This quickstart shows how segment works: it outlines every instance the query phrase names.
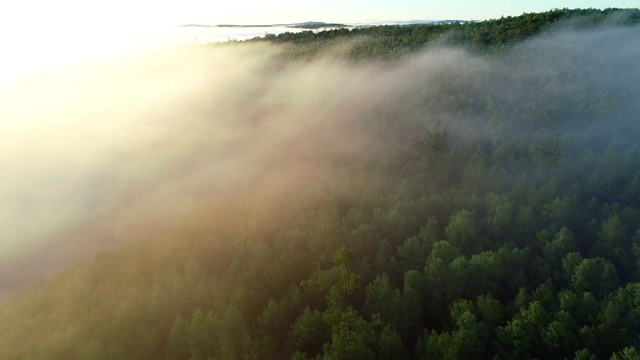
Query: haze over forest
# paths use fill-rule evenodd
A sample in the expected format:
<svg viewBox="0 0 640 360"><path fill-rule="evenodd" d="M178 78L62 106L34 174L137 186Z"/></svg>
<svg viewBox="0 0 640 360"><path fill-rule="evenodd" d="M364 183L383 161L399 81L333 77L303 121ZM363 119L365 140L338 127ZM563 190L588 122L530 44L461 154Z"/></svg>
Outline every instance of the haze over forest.
<svg viewBox="0 0 640 360"><path fill-rule="evenodd" d="M640 192L640 9L574 10L558 9L478 22L370 26L266 35L247 41L177 47L47 71L11 85L0 105L0 359L396 359L638 359L640 348Z"/></svg>

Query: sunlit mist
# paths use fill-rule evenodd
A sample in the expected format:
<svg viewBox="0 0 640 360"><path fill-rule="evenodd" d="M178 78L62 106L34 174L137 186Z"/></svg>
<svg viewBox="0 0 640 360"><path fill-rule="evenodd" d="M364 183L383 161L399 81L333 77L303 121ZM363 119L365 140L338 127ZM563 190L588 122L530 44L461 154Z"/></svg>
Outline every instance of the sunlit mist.
<svg viewBox="0 0 640 360"><path fill-rule="evenodd" d="M180 25L193 10L169 1L157 3L155 23L129 21L151 10L151 1L135 2L128 15L125 0L88 5L74 0L44 6L26 22L0 19L0 28L21 27L16 37L2 33L0 65L0 359L314 359L635 358L639 348L640 240L640 126L640 9L557 10L480 22L468 21L353 27L312 21L297 27ZM215 4L194 0L190 3L212 10ZM32 13L27 5L16 5L27 19ZM75 7L87 17L74 18L70 9ZM93 24L100 14L111 20Z"/></svg>

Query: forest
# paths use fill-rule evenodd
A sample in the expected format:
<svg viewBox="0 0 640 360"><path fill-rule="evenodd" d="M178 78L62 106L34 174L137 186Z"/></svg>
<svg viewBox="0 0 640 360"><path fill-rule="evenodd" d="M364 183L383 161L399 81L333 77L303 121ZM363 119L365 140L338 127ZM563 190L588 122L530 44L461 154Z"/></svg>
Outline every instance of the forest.
<svg viewBox="0 0 640 360"><path fill-rule="evenodd" d="M233 148L278 147L248 163L228 164L220 170L251 167L258 175L235 181L232 195L217 197L215 190L194 195L196 204L174 227L145 232L148 236L129 242L121 232L123 246L98 253L92 260L69 269L0 304L0 359L609 359L640 359L640 32L640 9L574 10L558 9L480 22L362 27L272 35L247 41L205 46L232 51L259 48L267 59L254 83L236 82L250 89L251 100L239 101L228 121L240 121L256 128ZM210 159L205 156L187 166L182 162L175 172L188 172ZM301 121L284 125L288 132L268 127L282 119ZM198 148L204 153L217 149L205 142Z"/></svg>

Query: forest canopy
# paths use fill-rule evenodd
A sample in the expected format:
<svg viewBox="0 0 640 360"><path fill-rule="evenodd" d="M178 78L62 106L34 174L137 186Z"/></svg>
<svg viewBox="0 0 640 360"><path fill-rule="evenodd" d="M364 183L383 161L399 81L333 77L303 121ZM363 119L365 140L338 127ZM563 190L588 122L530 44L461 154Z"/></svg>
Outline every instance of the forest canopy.
<svg viewBox="0 0 640 360"><path fill-rule="evenodd" d="M0 309L0 358L5 359L502 359L639 359L640 343L640 124L640 10L562 10L477 22L429 25L380 26L271 35L245 42L209 45L212 58L224 58L225 72L211 88L223 90L200 93L189 105L201 110L193 119L174 111L162 147L150 147L140 159L155 175L112 214L98 217L65 234L82 240L119 223L119 232L103 233L127 245L98 253L92 261L76 266L7 301ZM163 191L189 199L168 225L155 218L176 204L168 194L147 204L143 224L130 227L142 212L120 210ZM208 81L208 67L194 89Z"/></svg>

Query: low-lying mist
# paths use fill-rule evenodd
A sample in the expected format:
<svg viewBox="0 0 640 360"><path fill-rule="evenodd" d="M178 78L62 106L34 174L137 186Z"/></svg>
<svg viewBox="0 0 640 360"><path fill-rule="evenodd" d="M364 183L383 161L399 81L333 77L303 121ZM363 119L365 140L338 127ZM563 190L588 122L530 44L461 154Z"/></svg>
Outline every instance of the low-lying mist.
<svg viewBox="0 0 640 360"><path fill-rule="evenodd" d="M265 224L287 220L287 216L315 202L337 197L353 199L384 182L384 175L376 172L371 164L401 161L387 158L389 143L409 142L419 137L425 126L440 118L458 142L489 141L487 119L500 109L545 106L557 110L531 120L549 129L549 133L567 132L582 119L562 118L562 107L569 102L584 102L584 117L595 117L601 109L613 109L616 116L597 126L599 132L637 119L640 46L640 28L587 31L558 31L521 44L511 50L489 56L473 55L460 48L432 47L396 63L353 64L333 56L293 61L285 59L288 48L262 44L234 44L183 47L115 60L87 64L39 74L12 86L0 109L0 299L98 253L135 240L159 238L176 229L211 222L232 222L247 211L255 222ZM441 101L443 92L476 103L477 113L464 112ZM532 124L505 124L504 128L494 130L505 136L529 130ZM553 88L539 85L553 83Z"/></svg>

